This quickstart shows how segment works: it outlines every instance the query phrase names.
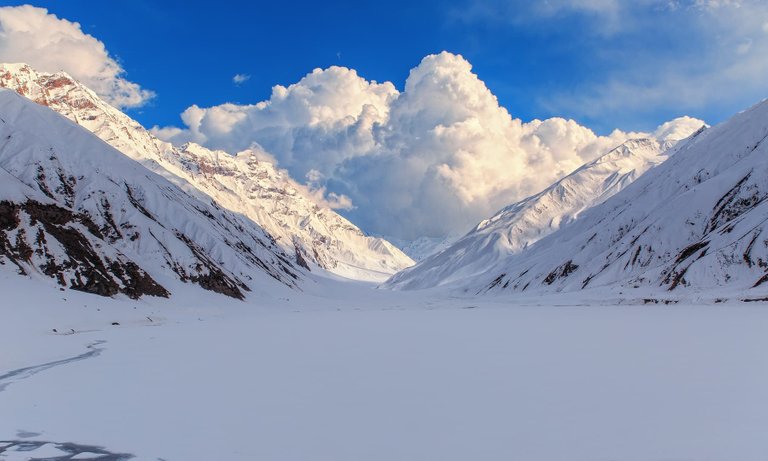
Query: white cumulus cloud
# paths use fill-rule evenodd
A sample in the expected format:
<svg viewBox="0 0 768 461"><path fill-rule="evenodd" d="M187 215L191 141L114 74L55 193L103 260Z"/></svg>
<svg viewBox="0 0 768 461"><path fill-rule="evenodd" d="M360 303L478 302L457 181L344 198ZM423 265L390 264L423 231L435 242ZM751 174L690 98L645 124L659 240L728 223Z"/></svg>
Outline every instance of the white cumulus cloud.
<svg viewBox="0 0 768 461"><path fill-rule="evenodd" d="M250 105L225 104L209 108L189 107L181 116L186 128L154 128L155 134L176 144L190 141L234 152L250 147L256 143L277 157L281 166L290 169L294 177L303 178L307 172L314 169L328 176L334 166L349 157L370 151L374 146L373 127L386 119L391 101L400 94L390 82L380 84L363 79L353 70L335 66L324 70L316 69L295 84L288 86L275 85L269 100Z"/></svg>
<svg viewBox="0 0 768 461"><path fill-rule="evenodd" d="M687 116L683 116L661 124L652 134L653 137L661 141L678 141L686 138L699 129L705 124L702 120Z"/></svg>
<svg viewBox="0 0 768 461"><path fill-rule="evenodd" d="M402 93L391 84L364 80L353 70L340 67L314 70L295 85L275 87L269 100L250 105L226 104L209 108L191 107L181 115L186 128L154 128L157 135L175 142L193 141L234 152L256 145L270 153L295 178L306 178L310 189L321 192L338 208L349 208L347 215L369 232L409 239L424 236L439 236L463 231L505 205L536 192L631 137L641 134L617 131L602 137L572 120L556 118L526 122L513 118L472 70L470 63L460 56L446 52L428 56L410 72ZM704 122L686 118L663 125L658 131L668 137L681 136L699 127Z"/></svg>
<svg viewBox="0 0 768 461"><path fill-rule="evenodd" d="M15 7L0 7L0 62L24 62L42 71L50 72L65 71L84 83L113 105L122 108L136 107L141 105L153 96L153 93L124 78L125 71L120 65L107 51L103 43L92 36L84 33L78 23L59 18L42 8L26 5Z"/></svg>

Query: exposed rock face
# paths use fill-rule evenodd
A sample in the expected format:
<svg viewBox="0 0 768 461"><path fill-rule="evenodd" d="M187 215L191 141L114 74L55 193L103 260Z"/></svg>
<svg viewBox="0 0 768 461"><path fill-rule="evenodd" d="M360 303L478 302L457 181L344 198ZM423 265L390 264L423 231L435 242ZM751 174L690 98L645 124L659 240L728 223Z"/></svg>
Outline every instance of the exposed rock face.
<svg viewBox="0 0 768 461"><path fill-rule="evenodd" d="M4 201L0 202L0 254L16 265L22 274L26 274L30 267L34 267L44 274L56 280L59 285L103 296L112 296L121 293L135 299L144 295L168 297L169 292L131 260L117 252L111 258L102 252L99 247L105 244L103 235L87 215L78 214L54 204L45 204L30 200L20 204Z"/></svg>

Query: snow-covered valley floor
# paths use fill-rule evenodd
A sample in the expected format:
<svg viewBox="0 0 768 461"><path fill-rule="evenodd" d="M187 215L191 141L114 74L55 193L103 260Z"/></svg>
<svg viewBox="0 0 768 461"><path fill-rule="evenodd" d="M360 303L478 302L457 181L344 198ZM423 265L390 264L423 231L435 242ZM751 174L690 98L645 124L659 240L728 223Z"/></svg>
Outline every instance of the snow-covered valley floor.
<svg viewBox="0 0 768 461"><path fill-rule="evenodd" d="M364 285L334 285L337 295L297 295L294 299L264 296L264 302L216 304L204 296L166 304L105 299L79 293L38 290L35 282L17 278L0 279L5 294L0 309L0 442L0 459L118 459L106 453L129 453L142 460L379 460L384 461L475 460L768 460L768 307L762 304L587 306L568 298L551 298L542 307L500 298L472 300L376 291ZM72 458L74 444L92 448Z"/></svg>

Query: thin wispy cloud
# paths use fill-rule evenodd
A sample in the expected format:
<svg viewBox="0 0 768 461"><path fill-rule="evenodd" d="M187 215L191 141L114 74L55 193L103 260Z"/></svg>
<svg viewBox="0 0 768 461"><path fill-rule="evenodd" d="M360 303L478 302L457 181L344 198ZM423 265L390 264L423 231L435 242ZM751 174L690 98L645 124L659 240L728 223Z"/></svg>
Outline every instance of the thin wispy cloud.
<svg viewBox="0 0 768 461"><path fill-rule="evenodd" d="M235 85L239 85L251 79L251 75L239 73L235 75L234 75L232 79L232 80Z"/></svg>
<svg viewBox="0 0 768 461"><path fill-rule="evenodd" d="M594 64L594 72L569 87L556 88L539 98L539 105L551 114L566 113L590 121L612 120L621 124L630 124L647 119L650 114L668 111L719 110L725 115L768 96L768 82L764 77L768 72L768 3L761 0L553 0L542 2L502 2L477 0L472 2L467 20L499 25L503 20L509 24L524 20L532 31L539 27L544 35L556 29L575 42L588 43L589 58Z"/></svg>

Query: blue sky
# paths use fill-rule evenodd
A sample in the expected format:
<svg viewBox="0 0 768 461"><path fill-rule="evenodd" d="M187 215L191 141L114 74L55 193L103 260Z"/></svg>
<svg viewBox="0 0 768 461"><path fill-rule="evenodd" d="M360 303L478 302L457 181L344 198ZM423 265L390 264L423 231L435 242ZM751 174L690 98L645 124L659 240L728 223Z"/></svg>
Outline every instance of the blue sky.
<svg viewBox="0 0 768 461"><path fill-rule="evenodd" d="M404 239L462 233L500 208L532 194L631 137L668 133L690 133L705 121L714 124L768 96L768 1L759 0L464 0L404 2L220 2L40 0L32 7L0 7L0 61L27 62L43 72L67 71L116 106L122 108L161 138L179 144L189 141L233 153L249 148L287 171L322 203L335 208L367 232Z"/></svg>
<svg viewBox="0 0 768 461"><path fill-rule="evenodd" d="M340 65L354 68L366 79L392 82L400 89L409 71L427 54L446 50L463 55L512 115L526 120L556 115L571 117L603 133L617 127L625 129L649 129L664 120L684 113L715 122L765 95L757 91L720 100L686 103L658 101L621 110L615 107L587 109L573 97L613 79L636 80L653 87L653 74L679 62L686 67L691 61L710 52L713 45L692 18L702 14L686 5L675 10L665 7L676 2L624 2L622 18L611 17L612 1L550 1L549 10L529 6L538 2L405 1L375 2L330 2L296 1L273 2L225 1L218 2L141 0L98 2L84 0L34 2L60 17L81 23L83 31L101 40L127 71L127 78L156 93L154 100L132 114L146 126L179 124L178 114L191 104L206 106L228 102L253 103L267 98L274 84L292 84L313 68ZM250 79L238 86L231 81L235 74L250 75Z"/></svg>

